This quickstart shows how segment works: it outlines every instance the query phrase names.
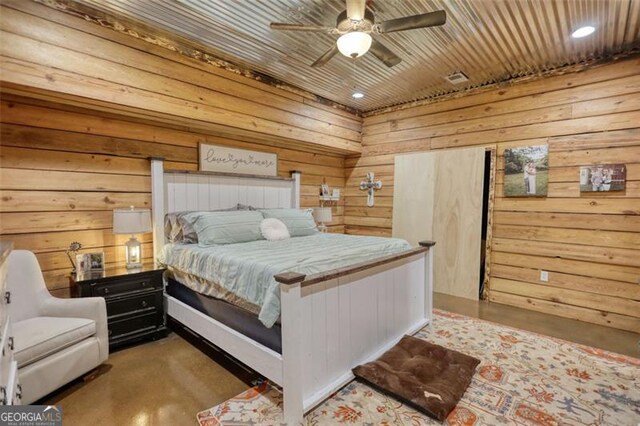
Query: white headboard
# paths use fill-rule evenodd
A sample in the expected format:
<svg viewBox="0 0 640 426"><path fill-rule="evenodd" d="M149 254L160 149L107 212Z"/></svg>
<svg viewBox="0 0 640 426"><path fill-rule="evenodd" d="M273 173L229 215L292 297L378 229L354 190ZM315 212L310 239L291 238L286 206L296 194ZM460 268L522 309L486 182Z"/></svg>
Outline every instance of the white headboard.
<svg viewBox="0 0 640 426"><path fill-rule="evenodd" d="M291 173L291 178L254 176L250 175L238 175L219 173L187 171L164 171L164 160L160 158L151 158L151 180L154 256L157 256L165 243L164 232L164 217L166 213L189 210L197 210L201 211L221 209L234 207L239 203L264 208L300 208L300 186L301 174L295 171Z"/></svg>

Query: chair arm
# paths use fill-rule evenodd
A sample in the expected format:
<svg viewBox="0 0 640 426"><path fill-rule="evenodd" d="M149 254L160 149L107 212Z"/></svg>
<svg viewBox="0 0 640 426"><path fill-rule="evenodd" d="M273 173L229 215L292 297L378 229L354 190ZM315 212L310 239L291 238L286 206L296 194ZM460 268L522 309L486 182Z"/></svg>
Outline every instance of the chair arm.
<svg viewBox="0 0 640 426"><path fill-rule="evenodd" d="M108 357L109 350L106 305L104 298L100 297L75 298L69 299L58 298L51 296L41 301L40 308L40 315L54 317L67 317L84 318L94 320L96 325L96 336L99 342L101 360L105 361Z"/></svg>

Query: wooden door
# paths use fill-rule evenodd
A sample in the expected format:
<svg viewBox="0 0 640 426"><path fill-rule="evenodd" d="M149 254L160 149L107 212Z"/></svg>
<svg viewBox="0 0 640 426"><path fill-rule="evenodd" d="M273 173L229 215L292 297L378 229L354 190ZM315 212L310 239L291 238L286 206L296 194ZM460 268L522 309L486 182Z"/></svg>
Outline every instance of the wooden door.
<svg viewBox="0 0 640 426"><path fill-rule="evenodd" d="M461 149L401 155L395 156L393 219L393 236L406 239L414 246L421 240L430 239L436 241L434 264L434 291L461 297L478 300L480 271L482 204L484 171L484 148Z"/></svg>

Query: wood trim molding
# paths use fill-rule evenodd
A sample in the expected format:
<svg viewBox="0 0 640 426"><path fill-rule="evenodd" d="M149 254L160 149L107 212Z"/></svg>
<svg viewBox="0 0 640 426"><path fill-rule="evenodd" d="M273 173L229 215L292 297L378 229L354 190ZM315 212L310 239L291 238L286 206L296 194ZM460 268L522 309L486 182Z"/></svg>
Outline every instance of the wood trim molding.
<svg viewBox="0 0 640 426"><path fill-rule="evenodd" d="M537 81L551 77L574 73L578 73L601 66L605 66L613 62L640 57L640 50L636 47L615 55L605 55L601 57L592 58L576 64L572 64L549 70L517 77L513 77L500 81L464 90L447 92L436 96L398 104L361 112L364 118L412 108L415 107L447 101L452 99L494 91L522 83Z"/></svg>
<svg viewBox="0 0 640 426"><path fill-rule="evenodd" d="M360 111L354 108L336 102L305 90L265 74L233 63L208 53L205 47L191 40L184 39L175 34L165 32L128 18L111 16L96 9L73 0L35 0L36 2L46 6L104 27L179 53L184 56L235 73L281 90L295 94L319 103L328 107L358 115L360 115Z"/></svg>
<svg viewBox="0 0 640 426"><path fill-rule="evenodd" d="M430 246L426 246L415 248L395 254L386 256L344 267L335 269L325 272L314 274L308 276L294 272L285 272L274 276L275 280L280 283L288 285L301 283L302 287L329 280L349 275L409 257L426 252L436 243L429 240Z"/></svg>
<svg viewBox="0 0 640 426"><path fill-rule="evenodd" d="M274 277L277 282L288 285L299 283L303 281L307 277L303 274L301 274L294 272L286 272L275 275Z"/></svg>
<svg viewBox="0 0 640 426"><path fill-rule="evenodd" d="M379 266L427 252L430 248L426 247L418 247L406 251L374 259L370 261L363 262L321 273L319 273L307 276L302 283L303 287L317 283L353 274Z"/></svg>

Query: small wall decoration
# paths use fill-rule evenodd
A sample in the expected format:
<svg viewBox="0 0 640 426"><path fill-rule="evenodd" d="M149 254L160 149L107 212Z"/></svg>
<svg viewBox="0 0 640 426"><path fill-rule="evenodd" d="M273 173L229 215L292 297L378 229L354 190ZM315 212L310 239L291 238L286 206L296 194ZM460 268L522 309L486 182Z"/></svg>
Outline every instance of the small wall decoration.
<svg viewBox="0 0 640 426"><path fill-rule="evenodd" d="M580 167L580 192L595 192L624 191L626 182L626 166L623 164L597 164L599 165L583 166Z"/></svg>
<svg viewBox="0 0 640 426"><path fill-rule="evenodd" d="M277 154L267 153L207 144L199 143L199 170L202 171L269 176L277 176Z"/></svg>
<svg viewBox="0 0 640 426"><path fill-rule="evenodd" d="M504 195L508 197L527 197L546 196L548 185L548 145L538 145L533 146L505 149L504 156L504 166L505 170L504 183Z"/></svg>
<svg viewBox="0 0 640 426"><path fill-rule="evenodd" d="M366 180L360 183L360 190L367 190L368 197L367 202L367 207L373 207L375 202L374 195L374 190L378 190L382 188L382 182L379 180L375 182L375 176L373 172L368 172L366 176Z"/></svg>
<svg viewBox="0 0 640 426"><path fill-rule="evenodd" d="M330 196L330 193L328 184L325 182L324 181L321 185L320 191L320 195L324 197L326 197Z"/></svg>

